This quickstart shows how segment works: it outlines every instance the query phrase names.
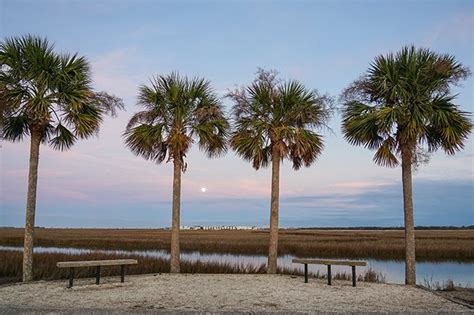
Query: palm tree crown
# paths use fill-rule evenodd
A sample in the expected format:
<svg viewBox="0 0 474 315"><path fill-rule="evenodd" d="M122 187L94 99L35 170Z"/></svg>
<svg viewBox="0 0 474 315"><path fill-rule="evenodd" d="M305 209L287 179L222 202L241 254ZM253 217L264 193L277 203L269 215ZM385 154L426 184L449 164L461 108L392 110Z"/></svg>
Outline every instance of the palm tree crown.
<svg viewBox="0 0 474 315"><path fill-rule="evenodd" d="M322 151L324 146L323 137L313 129L324 127L329 119L331 99L326 96L321 96L315 91L308 90L299 82L295 81L283 82L277 79L275 71L267 71L259 69L256 80L249 87L237 89L228 95L235 103L233 111L235 123L235 129L231 137L231 146L244 159L250 161L255 169L268 166L272 158L272 150L277 150L281 159L288 158L293 162L293 169L299 169L302 165L310 166Z"/></svg>
<svg viewBox="0 0 474 315"><path fill-rule="evenodd" d="M218 156L227 151L226 140L229 127L219 100L212 90L209 82L203 79L182 77L175 73L165 76L158 76L152 79L151 86L141 86L139 91L138 104L145 109L138 112L130 119L124 134L126 143L133 152L149 160L153 160L160 163L167 159L177 159L182 163L193 141L197 140L199 147L211 157ZM182 164L184 170L186 164Z"/></svg>
<svg viewBox="0 0 474 315"><path fill-rule="evenodd" d="M456 61L453 56L437 54L427 49L416 49L412 46L403 48L400 52L377 57L366 74L344 91L342 98L344 103L342 128L344 136L350 144L361 145L376 151L374 161L380 165L394 167L399 164L398 155L404 145L413 154L412 162L416 163L423 144L430 153L442 148L447 154L453 154L462 149L472 127L468 112L462 112L454 102L455 96L451 94L451 86L466 78L470 73L468 69Z"/></svg>
<svg viewBox="0 0 474 315"><path fill-rule="evenodd" d="M48 143L55 149L62 150L70 148L78 138L86 138L97 133L104 114L108 113L115 115L117 109L123 108L122 100L102 92L96 92L91 88L89 64L85 58L66 54L59 55L54 53L52 44L48 40L33 36L27 36L5 39L0 45L0 128L1 138L10 141L19 141L33 132L39 133L43 143Z"/></svg>

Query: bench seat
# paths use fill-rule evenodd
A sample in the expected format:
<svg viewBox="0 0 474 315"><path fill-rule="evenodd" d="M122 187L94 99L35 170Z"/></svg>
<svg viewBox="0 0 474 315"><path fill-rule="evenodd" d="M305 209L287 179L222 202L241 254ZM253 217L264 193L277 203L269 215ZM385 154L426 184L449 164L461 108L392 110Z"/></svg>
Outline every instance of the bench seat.
<svg viewBox="0 0 474 315"><path fill-rule="evenodd" d="M105 266L124 265L128 265L137 264L137 260L133 259L119 259L115 260L106 260L84 261L75 261L59 262L57 263L57 267L61 268L76 267L84 267Z"/></svg>
<svg viewBox="0 0 474 315"><path fill-rule="evenodd" d="M311 259L293 259L292 262L294 263L307 264L311 264L332 265L338 265L357 266L366 266L369 264L365 261L360 261L340 260L331 260Z"/></svg>

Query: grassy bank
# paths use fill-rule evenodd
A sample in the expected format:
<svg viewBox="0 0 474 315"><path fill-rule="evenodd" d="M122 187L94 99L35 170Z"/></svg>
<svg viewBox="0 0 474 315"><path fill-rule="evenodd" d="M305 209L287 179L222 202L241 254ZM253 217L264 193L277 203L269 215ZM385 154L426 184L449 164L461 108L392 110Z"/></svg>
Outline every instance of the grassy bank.
<svg viewBox="0 0 474 315"><path fill-rule="evenodd" d="M349 258L404 259L404 232L400 230L330 230L303 229L299 230L281 230L279 238L279 255L289 254L302 257L315 256L333 258ZM131 249L135 250L156 249L170 249L170 231L154 229L45 229L36 229L35 246L47 246L98 249ZM186 251L197 251L205 253L225 253L259 255L266 255L268 248L268 231L261 230L247 231L243 230L237 231L228 230L218 231L192 231L186 230L181 232L181 250ZM416 239L417 261L474 261L474 230L416 230ZM23 230L14 228L0 228L0 245L10 245L23 246Z"/></svg>
<svg viewBox="0 0 474 315"><path fill-rule="evenodd" d="M141 274L164 273L169 272L169 260L165 259L147 257L132 255L123 255L91 253L74 255L70 254L62 254L43 253L39 254L34 254L34 280L48 280L59 279L64 279L68 277L68 272L67 268L57 268L55 264L59 261L87 260L133 258L138 260L138 265L128 267L127 274ZM191 262L182 260L181 269L183 273L234 273L249 274L266 273L266 268L264 264L256 266L250 264L244 265L233 265L225 263ZM13 281L20 281L21 277L22 253L15 251L0 251L0 278L9 278ZM358 281L379 282L385 282L384 276L370 269L363 274L358 276ZM79 268L75 271L77 277L95 277L95 268ZM100 273L104 276L120 275L120 266L112 266L103 269ZM287 268L279 268L277 273L303 276L303 274L300 270ZM351 279L350 273L336 273L332 275L334 279L347 280ZM309 274L312 277L319 278L323 278L326 276L318 272Z"/></svg>

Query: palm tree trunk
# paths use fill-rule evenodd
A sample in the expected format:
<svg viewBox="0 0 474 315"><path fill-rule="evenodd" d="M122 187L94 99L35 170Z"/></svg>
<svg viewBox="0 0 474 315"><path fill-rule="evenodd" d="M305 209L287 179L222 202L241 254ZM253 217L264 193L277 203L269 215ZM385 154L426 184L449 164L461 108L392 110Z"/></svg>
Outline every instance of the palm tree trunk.
<svg viewBox="0 0 474 315"><path fill-rule="evenodd" d="M39 154L39 150L41 139L41 135L40 131L31 129L31 134L30 155L29 164L28 187L26 209L26 217L24 241L23 266L23 282L33 281L33 263L34 229L35 219L36 197L38 173Z"/></svg>
<svg viewBox="0 0 474 315"><path fill-rule="evenodd" d="M405 260L406 264L405 269L405 283L408 285L416 285L416 271L415 248L415 236L414 225L413 208L412 185L412 152L411 147L401 147L402 161L402 179L403 187L404 209L405 235Z"/></svg>
<svg viewBox="0 0 474 315"><path fill-rule="evenodd" d="M270 225L269 246L268 263L267 274L275 274L277 270L278 242L278 231L279 209L279 184L280 162L280 154L277 149L273 149L272 156L272 175L271 198Z"/></svg>
<svg viewBox="0 0 474 315"><path fill-rule="evenodd" d="M181 162L178 158L174 158L174 163L173 191L172 210L172 221L171 244L171 250L170 273L180 273L180 244L179 240L180 218L180 205L181 183L181 173L182 171Z"/></svg>

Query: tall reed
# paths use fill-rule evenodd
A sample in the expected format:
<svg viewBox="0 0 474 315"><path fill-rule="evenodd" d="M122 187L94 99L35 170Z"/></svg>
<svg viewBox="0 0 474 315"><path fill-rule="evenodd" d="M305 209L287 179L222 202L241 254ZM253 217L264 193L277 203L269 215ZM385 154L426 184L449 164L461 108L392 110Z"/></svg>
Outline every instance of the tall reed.
<svg viewBox="0 0 474 315"><path fill-rule="evenodd" d="M67 268L57 268L55 264L59 261L88 260L111 259L131 258L137 259L139 263L128 267L127 274L142 274L165 273L169 272L169 260L161 258L147 257L135 255L125 255L98 253L91 252L80 254L40 253L34 254L34 280L48 280L59 279L64 279L68 277L68 272ZM197 261L191 262L186 260L181 262L181 270L183 273L244 274L261 274L266 273L266 268L265 264L256 265L250 264L234 264L218 262L207 262ZM12 281L19 281L21 277L22 253L17 251L0 251L0 278L8 278ZM365 273L358 276L358 281L379 282L385 282L385 278L382 274L369 269ZM95 268L77 268L76 277L91 277L95 276ZM119 266L112 266L110 267L102 268L101 274L104 276L112 276L121 274ZM303 274L301 270L289 268L279 268L278 273L292 275L302 276ZM342 280L350 280L351 276L347 273L335 273L332 278ZM315 278L323 278L326 276L318 272L309 274Z"/></svg>

